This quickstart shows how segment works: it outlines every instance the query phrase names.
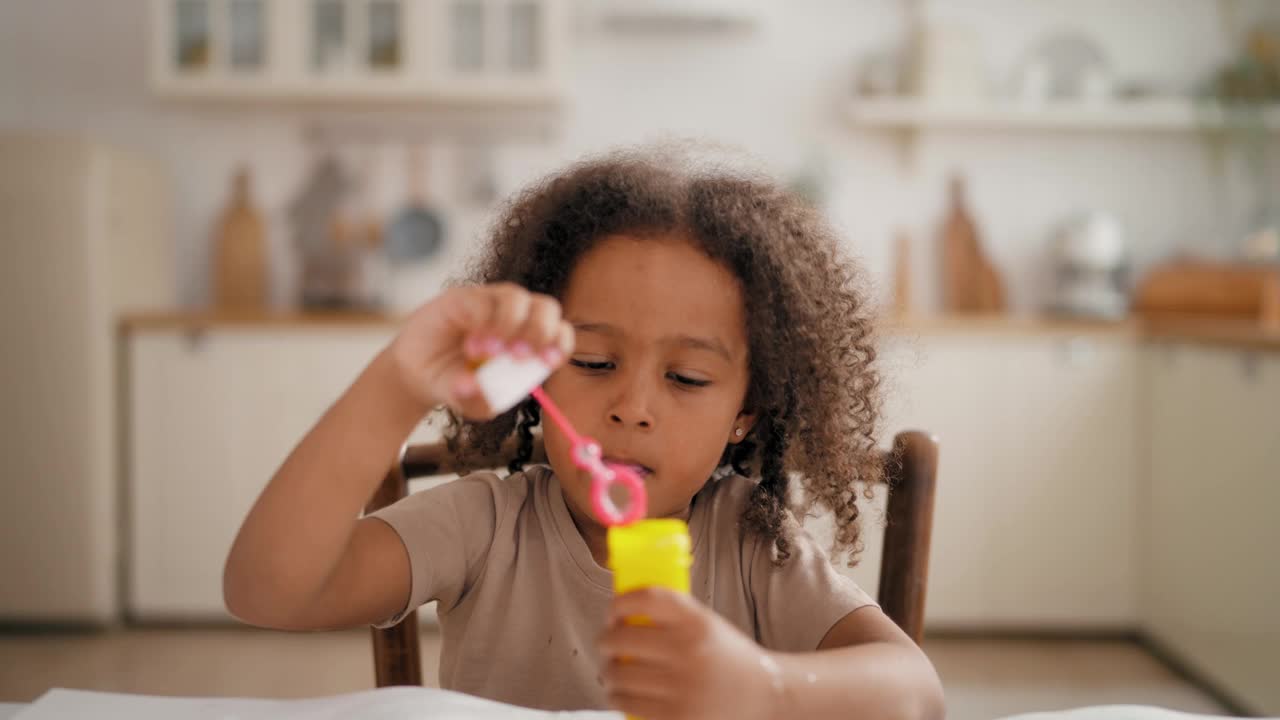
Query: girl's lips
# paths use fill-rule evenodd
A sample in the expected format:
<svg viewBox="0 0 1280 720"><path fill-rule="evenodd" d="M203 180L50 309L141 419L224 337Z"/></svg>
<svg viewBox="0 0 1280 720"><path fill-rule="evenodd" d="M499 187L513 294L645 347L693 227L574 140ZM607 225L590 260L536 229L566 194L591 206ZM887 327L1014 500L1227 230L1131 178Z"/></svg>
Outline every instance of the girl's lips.
<svg viewBox="0 0 1280 720"><path fill-rule="evenodd" d="M653 473L652 469L641 464L631 461L617 458L605 457L604 460L607 464L619 465L630 469L643 479Z"/></svg>

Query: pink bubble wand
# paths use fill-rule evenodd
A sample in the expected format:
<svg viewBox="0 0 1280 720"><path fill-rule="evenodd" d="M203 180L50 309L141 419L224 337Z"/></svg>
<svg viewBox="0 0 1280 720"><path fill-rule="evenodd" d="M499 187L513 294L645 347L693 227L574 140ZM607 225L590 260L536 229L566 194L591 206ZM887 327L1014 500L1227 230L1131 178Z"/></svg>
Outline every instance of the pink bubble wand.
<svg viewBox="0 0 1280 720"><path fill-rule="evenodd" d="M603 462L601 445L593 439L578 434L567 418L540 387L535 387L531 393L550 418L571 441L571 458L574 465L588 472L592 478L591 498L594 514L607 526L626 525L644 518L647 508L647 496L645 487L640 477L627 466ZM613 484L621 485L628 493L628 506L625 512L620 510L609 494Z"/></svg>

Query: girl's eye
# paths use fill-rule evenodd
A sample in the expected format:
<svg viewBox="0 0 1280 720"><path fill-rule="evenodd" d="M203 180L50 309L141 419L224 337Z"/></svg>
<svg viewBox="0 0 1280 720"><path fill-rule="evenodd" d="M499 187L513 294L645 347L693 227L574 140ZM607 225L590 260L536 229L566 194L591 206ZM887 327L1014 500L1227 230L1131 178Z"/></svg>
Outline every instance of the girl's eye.
<svg viewBox="0 0 1280 720"><path fill-rule="evenodd" d="M570 359L569 364L579 368L591 371L603 371L613 369L613 363L606 361L594 361L575 359Z"/></svg>
<svg viewBox="0 0 1280 720"><path fill-rule="evenodd" d="M688 387L705 387L709 385L711 381L696 379L673 372L668 372L667 377L680 385Z"/></svg>
<svg viewBox="0 0 1280 720"><path fill-rule="evenodd" d="M588 372L597 373L610 371L617 368L613 361L602 360L571 358L568 364ZM686 389L706 387L711 384L711 381L691 377L674 372L667 372L666 377L681 387Z"/></svg>

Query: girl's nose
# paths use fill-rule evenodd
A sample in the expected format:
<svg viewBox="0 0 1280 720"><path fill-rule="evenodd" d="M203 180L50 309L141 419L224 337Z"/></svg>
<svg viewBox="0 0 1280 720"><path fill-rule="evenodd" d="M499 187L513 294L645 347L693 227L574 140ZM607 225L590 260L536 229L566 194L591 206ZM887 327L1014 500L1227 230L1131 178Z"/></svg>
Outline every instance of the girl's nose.
<svg viewBox="0 0 1280 720"><path fill-rule="evenodd" d="M624 387L620 388L620 393L609 409L609 421L613 424L623 427L645 429L651 429L654 423L654 419L648 403L649 393L642 379L626 379Z"/></svg>
<svg viewBox="0 0 1280 720"><path fill-rule="evenodd" d="M634 426L643 429L648 429L652 427L652 421L646 414L641 411L625 410L618 410L610 414L610 420L614 423L623 426Z"/></svg>

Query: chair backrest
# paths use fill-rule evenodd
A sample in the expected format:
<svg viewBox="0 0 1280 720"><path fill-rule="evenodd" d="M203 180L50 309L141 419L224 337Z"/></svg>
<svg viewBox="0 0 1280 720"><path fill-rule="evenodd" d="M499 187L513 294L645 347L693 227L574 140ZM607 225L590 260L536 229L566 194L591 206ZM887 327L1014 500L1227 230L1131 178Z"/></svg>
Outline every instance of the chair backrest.
<svg viewBox="0 0 1280 720"><path fill-rule="evenodd" d="M889 490L880 574L878 600L884 612L918 644L922 639L924 612L937 471L938 449L936 440L922 431L909 431L897 434L891 449L884 452L885 474ZM506 456L472 458L464 464L458 462L442 443L406 447L367 506L368 513L393 503L407 495L409 478L465 473L506 466ZM378 687L422 684L417 615L411 611L402 622L389 629L372 629L376 681ZM531 463L545 462L545 450L537 443Z"/></svg>

